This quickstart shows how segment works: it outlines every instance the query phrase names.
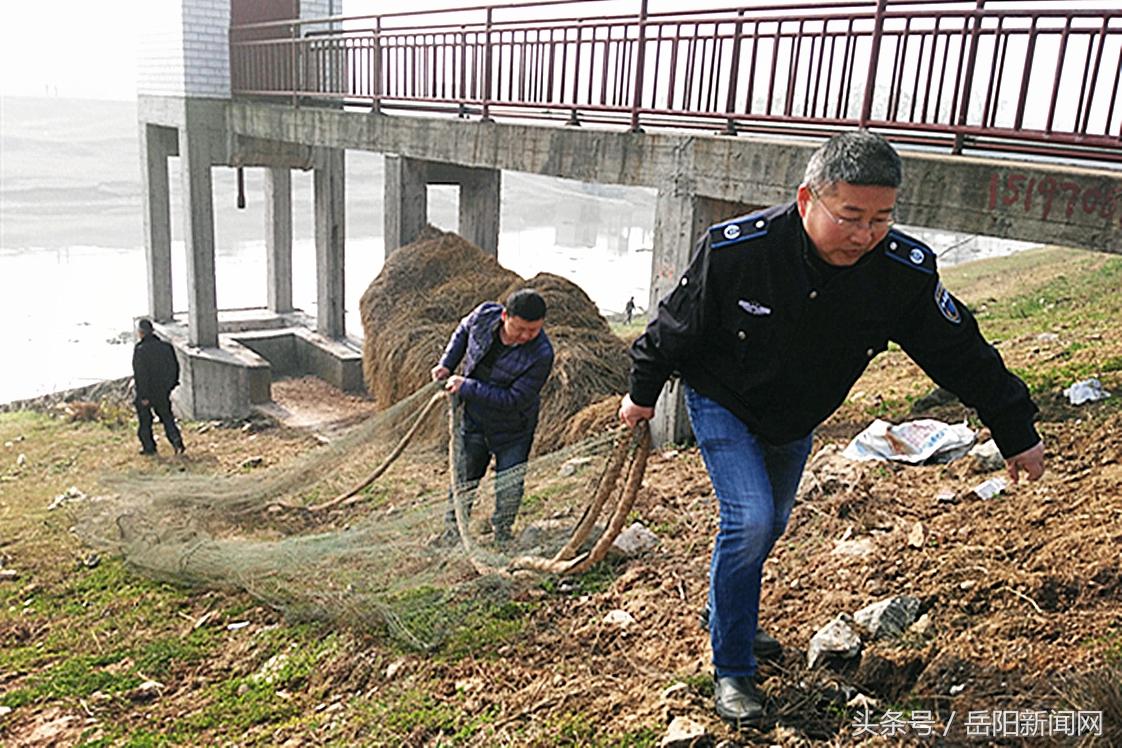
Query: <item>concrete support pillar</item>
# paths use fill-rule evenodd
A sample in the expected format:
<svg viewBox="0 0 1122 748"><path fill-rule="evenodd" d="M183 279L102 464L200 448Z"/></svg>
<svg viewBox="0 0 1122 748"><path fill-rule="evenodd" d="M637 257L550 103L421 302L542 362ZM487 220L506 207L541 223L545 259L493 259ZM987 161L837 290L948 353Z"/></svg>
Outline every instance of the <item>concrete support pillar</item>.
<svg viewBox="0 0 1122 748"><path fill-rule="evenodd" d="M187 272L189 344L204 348L218 346L218 327L215 270L215 255L211 168L210 132L203 127L195 128L188 125L179 130L179 149L182 183Z"/></svg>
<svg viewBox="0 0 1122 748"><path fill-rule="evenodd" d="M677 182L658 191L656 202L650 294L648 307L650 316L657 314L658 301L675 286L692 258L696 242L710 225L751 211L747 205L702 197L692 192L692 184ZM657 444L685 441L691 434L681 381L673 381L664 388L656 406L656 415L651 424L653 442Z"/></svg>
<svg viewBox="0 0 1122 748"><path fill-rule="evenodd" d="M265 199L264 204L267 262L267 300L269 310L276 313L285 313L293 310L292 289L292 219L291 196L291 171L287 168L267 168L265 176Z"/></svg>
<svg viewBox="0 0 1122 748"><path fill-rule="evenodd" d="M148 292L148 313L155 322L166 322L172 320L173 306L169 185L167 159L178 152L176 131L170 128L140 123L140 151L144 160L142 171L142 192Z"/></svg>
<svg viewBox="0 0 1122 748"><path fill-rule="evenodd" d="M329 338L339 338L345 335L344 281L345 161L343 149L318 148L314 171L314 189L315 217L314 224L317 276L317 332Z"/></svg>
<svg viewBox="0 0 1122 748"><path fill-rule="evenodd" d="M384 198L384 250L386 258L395 250L415 240L427 224L427 185L426 162L401 156L387 155L385 159Z"/></svg>
<svg viewBox="0 0 1122 748"><path fill-rule="evenodd" d="M497 257L501 207L501 170L469 167L397 156L386 156L384 232L386 255L416 239L427 223L427 188L429 184L457 185L459 189L459 234L492 256Z"/></svg>
<svg viewBox="0 0 1122 748"><path fill-rule="evenodd" d="M500 227L501 199L501 171L496 169L486 169L464 168L460 184L459 207L459 232L464 238L478 246L491 256L497 258L497 252Z"/></svg>

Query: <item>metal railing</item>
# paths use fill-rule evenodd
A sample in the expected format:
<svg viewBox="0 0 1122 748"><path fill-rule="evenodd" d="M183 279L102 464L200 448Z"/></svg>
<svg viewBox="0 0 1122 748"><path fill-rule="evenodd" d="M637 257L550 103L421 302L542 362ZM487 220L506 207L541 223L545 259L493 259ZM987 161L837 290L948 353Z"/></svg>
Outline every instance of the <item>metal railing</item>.
<svg viewBox="0 0 1122 748"><path fill-rule="evenodd" d="M647 127L719 129L728 134L749 131L788 135L820 135L855 126L870 127L897 141L964 150L989 150L1122 162L1122 8L1089 10L1064 2L1065 9L1024 9L1024 1L860 0L651 13L649 0L638 0L635 14L591 15L605 0L578 0L267 23L232 27L229 37L233 95L287 99L295 106L315 102L369 106L372 111L443 112L463 116L524 118L621 125L636 130ZM558 17L558 10L581 11L586 15Z"/></svg>

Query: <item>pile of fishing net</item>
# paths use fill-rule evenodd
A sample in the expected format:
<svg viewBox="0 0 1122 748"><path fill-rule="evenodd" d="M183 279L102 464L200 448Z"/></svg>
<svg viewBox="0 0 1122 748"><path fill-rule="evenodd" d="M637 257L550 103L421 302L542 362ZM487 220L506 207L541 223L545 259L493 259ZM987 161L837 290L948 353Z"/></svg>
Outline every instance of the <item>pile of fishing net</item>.
<svg viewBox="0 0 1122 748"><path fill-rule="evenodd" d="M181 584L242 589L296 618L324 619L383 634L409 646L430 650L495 606L503 605L521 584L538 584L542 573L580 572L603 559L638 495L647 446L629 432L607 427L625 384L626 354L584 293L564 280L543 274L525 283L459 237L430 231L413 246L396 252L363 297L362 314L367 331L364 361L368 384L382 410L373 417L289 463L229 476L121 476L110 479L103 494L76 507L75 525L82 539L99 548L122 554L131 566L157 578ZM498 298L525 284L540 290L550 306L546 324L556 351L555 369L544 391L536 453L521 473L485 477L479 487L455 486L449 466L460 460L455 420L462 409L428 375L458 320L483 299ZM491 528L495 491L518 479L525 483L511 541L495 541Z"/></svg>
<svg viewBox="0 0 1122 748"><path fill-rule="evenodd" d="M430 650L486 612L509 601L522 584L540 583L540 573L582 572L601 559L630 512L642 478L645 450L628 432L601 431L567 447L531 459L526 465L524 495L509 544L495 542L491 529L495 490L511 477L488 474L475 492L457 486L456 537L449 543L446 533L450 491L449 448L406 438L418 426L434 422L448 431L452 399L431 383L328 444L320 446L291 462L243 474L220 476L139 474L108 479L104 494L74 506L74 524L82 539L98 549L121 554L132 567L160 580L187 585L245 590L294 618L327 620L382 634L406 646Z"/></svg>

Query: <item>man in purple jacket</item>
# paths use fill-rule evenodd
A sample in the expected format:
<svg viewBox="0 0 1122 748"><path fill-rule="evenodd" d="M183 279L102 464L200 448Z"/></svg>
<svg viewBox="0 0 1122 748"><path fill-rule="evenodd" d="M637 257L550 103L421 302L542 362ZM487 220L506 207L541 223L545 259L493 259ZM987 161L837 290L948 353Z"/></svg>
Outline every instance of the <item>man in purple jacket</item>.
<svg viewBox="0 0 1122 748"><path fill-rule="evenodd" d="M462 459L457 468L457 482L470 492L476 488L493 456L495 460L495 511L491 521L496 543L505 544L511 540L513 523L522 499L524 473L539 415L540 393L551 371L554 354L549 338L543 330L546 307L544 299L532 289L522 289L510 294L505 305L485 301L460 321L436 367L431 372L433 380L446 380L448 390L460 396L465 404L461 431ZM447 539L457 537L454 509L450 505L445 518ZM462 363L463 376L451 374Z"/></svg>

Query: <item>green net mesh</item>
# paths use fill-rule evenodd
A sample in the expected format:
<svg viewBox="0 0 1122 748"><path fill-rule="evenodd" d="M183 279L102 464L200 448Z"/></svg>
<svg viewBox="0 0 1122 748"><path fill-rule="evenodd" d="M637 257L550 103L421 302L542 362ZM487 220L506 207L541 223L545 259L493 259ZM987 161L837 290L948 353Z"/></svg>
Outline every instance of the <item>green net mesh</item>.
<svg viewBox="0 0 1122 748"><path fill-rule="evenodd" d="M75 524L80 537L95 547L122 554L132 566L159 579L187 585L242 589L295 618L329 620L383 634L417 649L432 649L484 607L503 604L521 585L537 583L543 564L572 542L577 526L589 529L568 555L578 562L619 527L608 520L624 501L628 483L637 487L635 469L621 465L637 453L634 447L616 446L623 435L617 430L593 434L570 446L531 459L523 470L494 475L491 469L477 487L462 485L453 493L449 461L458 459L455 439L450 450L448 435L457 411L435 383L288 464L234 476L129 476L106 479L106 494L84 504ZM509 540L495 537L492 527L496 493L516 481L524 482L523 497ZM386 471L348 499L344 497L387 463ZM596 496L603 497L603 509L590 517L589 505ZM458 520L454 537L447 533L449 509Z"/></svg>

